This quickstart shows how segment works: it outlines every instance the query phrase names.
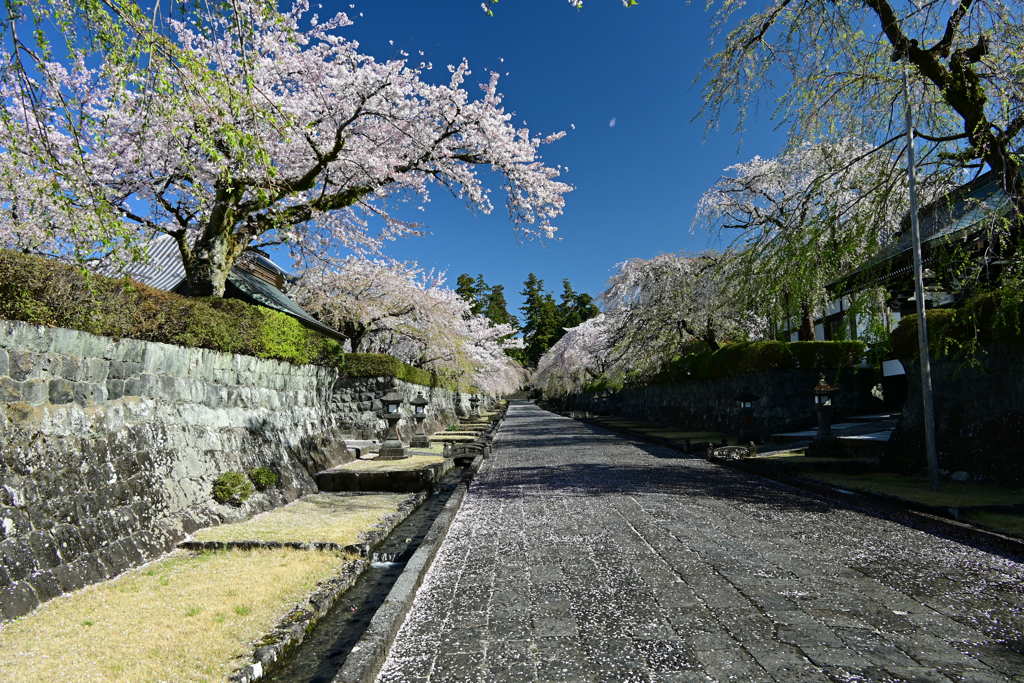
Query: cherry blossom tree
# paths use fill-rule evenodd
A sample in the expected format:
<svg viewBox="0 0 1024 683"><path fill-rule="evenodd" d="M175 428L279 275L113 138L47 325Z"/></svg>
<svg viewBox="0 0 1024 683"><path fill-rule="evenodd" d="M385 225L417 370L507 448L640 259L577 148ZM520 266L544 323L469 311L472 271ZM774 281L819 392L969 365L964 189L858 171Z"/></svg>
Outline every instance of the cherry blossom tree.
<svg viewBox="0 0 1024 683"><path fill-rule="evenodd" d="M621 374L632 373L641 377L655 374L695 341L715 351L722 343L747 339L763 334L766 322L737 300L728 287L730 260L727 254L707 251L700 254L662 254L650 259L633 259L619 264L618 270L608 281L608 288L598 296L608 319L605 324L613 344L608 360Z"/></svg>
<svg viewBox="0 0 1024 683"><path fill-rule="evenodd" d="M955 0L951 2L895 3L885 0L764 0L753 12L743 0L724 0L714 5L712 37L726 35L716 53L706 61L701 76L704 82L702 114L712 130L724 117L739 112L737 129L742 131L747 113L769 102L780 125L789 127L792 147L814 140L855 137L869 142L874 150L892 159L905 147L902 87L903 69L909 69L917 137L925 141L919 172L943 174L953 170L994 170L1019 213L1024 213L1024 195L1019 150L1024 139L1024 74L1019 53L1024 40L1024 3L999 0Z"/></svg>
<svg viewBox="0 0 1024 683"><path fill-rule="evenodd" d="M414 264L351 257L328 269L310 270L303 274L290 293L302 307L326 324L337 328L349 337L350 351L389 354L411 365L433 371L442 378L471 384L491 394L509 393L518 389L524 382L524 369L504 350L522 344L521 340L508 339L516 330L511 324L496 325L483 315L474 315L468 302L454 290L446 288L444 273L423 270Z"/></svg>
<svg viewBox="0 0 1024 683"><path fill-rule="evenodd" d="M67 59L37 57L37 70L5 68L2 72L4 146L0 155L0 237L5 245L66 257L87 258L114 252L124 259L140 257L138 245L157 232L171 235L179 245L191 294L222 296L230 265L247 249L284 245L301 265L329 262L336 253L376 254L384 241L420 232L418 224L400 221L391 214L396 201L426 201L431 184L443 187L485 214L493 205L476 169L482 164L503 176L509 214L517 229L530 236L551 236L569 186L556 180L560 173L539 161L538 146L561 138L561 133L541 137L511 125L492 73L476 100L462 87L471 73L466 62L451 67L447 83L434 84L425 79L433 66L401 59L377 62L339 34L351 22L344 13L323 21L301 1L284 14L265 3L236 0L226 12L165 18L148 29L136 6L114 1L116 19L136 30L132 49L103 53L103 40L69 52ZM8 65L30 51L14 32L0 55ZM20 22L9 17L3 26L13 32ZM107 25L100 37L118 33Z"/></svg>
<svg viewBox="0 0 1024 683"><path fill-rule="evenodd" d="M728 287L734 296L762 314L779 321L798 311L806 319L830 298L825 287L848 273L890 243L909 207L906 186L888 170L899 161L876 154L870 145L859 140L845 139L835 143L805 144L771 159L756 158L733 166L701 197L692 228L729 241ZM921 187L921 196L928 200L950 187L934 181Z"/></svg>
<svg viewBox="0 0 1024 683"><path fill-rule="evenodd" d="M547 394L560 395L580 392L588 383L610 372L609 355L614 343L609 330L609 318L604 313L566 330L564 335L549 349L540 358L531 383L543 389Z"/></svg>

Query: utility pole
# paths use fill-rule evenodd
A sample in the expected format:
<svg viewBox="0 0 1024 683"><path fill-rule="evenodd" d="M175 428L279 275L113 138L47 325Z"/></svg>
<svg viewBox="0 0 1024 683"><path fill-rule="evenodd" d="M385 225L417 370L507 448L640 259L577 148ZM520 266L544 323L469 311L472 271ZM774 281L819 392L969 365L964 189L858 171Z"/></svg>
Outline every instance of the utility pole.
<svg viewBox="0 0 1024 683"><path fill-rule="evenodd" d="M916 191L913 124L907 69L904 65L903 73L908 163L908 178L910 201L910 213L913 243L915 294L918 324L918 332L924 425L925 429L925 444L931 489L937 493L940 489L940 478L938 470L938 462L929 348L923 282L922 250Z"/></svg>

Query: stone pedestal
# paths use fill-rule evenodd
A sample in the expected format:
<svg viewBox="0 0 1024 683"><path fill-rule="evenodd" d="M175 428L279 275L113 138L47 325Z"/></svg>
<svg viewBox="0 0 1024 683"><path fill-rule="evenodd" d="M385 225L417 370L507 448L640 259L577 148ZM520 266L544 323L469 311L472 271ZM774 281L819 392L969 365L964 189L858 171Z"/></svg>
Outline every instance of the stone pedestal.
<svg viewBox="0 0 1024 683"><path fill-rule="evenodd" d="M397 432L397 425L401 418L401 414L397 412L384 414L384 419L388 421L388 429L386 437L380 448L378 459L387 460L401 459L410 457L407 448L400 438Z"/></svg>
<svg viewBox="0 0 1024 683"><path fill-rule="evenodd" d="M423 425L426 415L422 414L418 414L414 416L417 423L415 432L410 442L410 447L415 448L429 448L431 444L428 434L426 436Z"/></svg>

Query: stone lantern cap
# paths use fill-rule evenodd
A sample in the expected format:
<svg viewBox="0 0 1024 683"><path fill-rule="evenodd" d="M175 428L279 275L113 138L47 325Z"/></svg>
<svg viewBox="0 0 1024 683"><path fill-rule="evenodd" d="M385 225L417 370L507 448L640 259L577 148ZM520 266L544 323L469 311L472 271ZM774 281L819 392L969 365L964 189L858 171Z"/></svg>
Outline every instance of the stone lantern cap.
<svg viewBox="0 0 1024 683"><path fill-rule="evenodd" d="M393 390L380 399L385 404L401 404L404 400L404 396Z"/></svg>
<svg viewBox="0 0 1024 683"><path fill-rule="evenodd" d="M411 406L427 406L430 402L423 396L423 392L418 392L418 395L409 402Z"/></svg>
<svg viewBox="0 0 1024 683"><path fill-rule="evenodd" d="M807 393L817 396L826 396L840 391L839 388L829 385L826 381L825 375L822 372L819 377L818 384L810 390Z"/></svg>
<svg viewBox="0 0 1024 683"><path fill-rule="evenodd" d="M753 394L747 391L737 396L736 400L740 402L753 402L758 401L760 397Z"/></svg>

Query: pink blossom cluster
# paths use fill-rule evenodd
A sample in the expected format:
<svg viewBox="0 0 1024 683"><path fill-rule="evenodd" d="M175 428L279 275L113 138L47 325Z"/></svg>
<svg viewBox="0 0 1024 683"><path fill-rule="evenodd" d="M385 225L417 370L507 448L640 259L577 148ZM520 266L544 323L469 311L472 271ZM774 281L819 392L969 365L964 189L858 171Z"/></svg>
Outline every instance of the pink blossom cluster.
<svg viewBox="0 0 1024 683"><path fill-rule="evenodd" d="M520 364L506 354L505 350L523 342L511 336L517 331L510 325L495 325L485 317L471 314L470 304L445 285L445 274L426 271L413 264L350 256L332 268L306 271L291 293L300 305L319 319L350 336L349 350L355 352L386 353L414 366L431 370L443 377L471 384L492 396L516 392L525 382L525 372Z"/></svg>
<svg viewBox="0 0 1024 683"><path fill-rule="evenodd" d="M144 257L137 246L157 232L176 236L188 269L198 245L213 234L222 237L226 266L246 248L286 245L299 263L320 264L349 253L376 254L386 240L420 233L420 226L391 215L397 202L427 202L432 184L463 198L471 209L489 213L493 202L476 169L481 165L503 176L507 210L516 228L527 237L552 237L569 186L557 180L559 170L543 165L537 148L564 135L539 136L513 126L498 91L498 74L492 73L476 99L463 87L471 73L466 62L450 67L447 82L432 83L430 63L408 64L407 56L378 63L339 33L352 22L343 12L322 21L304 0L282 15L262 4L239 1L228 15L208 19L170 19L166 34L152 37L157 48L137 65L104 60L102 54L43 64L33 91L20 86L10 71L3 71L3 143L0 147L0 244L52 255L85 258L113 252L125 260ZM4 64L14 58L5 44L0 50Z"/></svg>

